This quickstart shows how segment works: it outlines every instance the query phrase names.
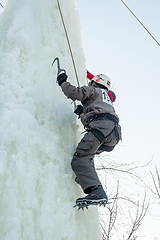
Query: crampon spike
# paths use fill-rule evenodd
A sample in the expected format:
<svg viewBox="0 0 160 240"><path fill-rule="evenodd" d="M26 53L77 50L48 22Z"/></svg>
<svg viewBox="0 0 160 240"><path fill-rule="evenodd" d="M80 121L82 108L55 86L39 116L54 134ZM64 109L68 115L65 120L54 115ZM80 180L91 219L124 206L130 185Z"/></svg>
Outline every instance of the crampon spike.
<svg viewBox="0 0 160 240"><path fill-rule="evenodd" d="M84 207L85 209L86 207L87 211L89 206L93 205L97 206L96 205L101 207L102 206L106 207L106 205L111 203L112 202L107 202L107 200L103 200L99 201L87 201L77 202L76 205L73 206L73 208L78 207L78 212L81 208L84 212Z"/></svg>

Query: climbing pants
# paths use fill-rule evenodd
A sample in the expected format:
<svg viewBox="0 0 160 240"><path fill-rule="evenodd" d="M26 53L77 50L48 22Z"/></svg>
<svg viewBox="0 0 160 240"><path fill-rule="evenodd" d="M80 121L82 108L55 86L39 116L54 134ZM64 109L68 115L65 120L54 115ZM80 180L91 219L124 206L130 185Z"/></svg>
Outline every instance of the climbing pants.
<svg viewBox="0 0 160 240"><path fill-rule="evenodd" d="M71 163L72 168L75 173L82 188L85 193L88 193L88 189L93 186L97 185L101 185L101 183L95 169L94 163L93 159L95 154L96 154L101 145L105 142L108 146L115 146L117 142L117 140L115 134L113 130L115 127L115 123L112 121L108 120L104 119L106 120L102 120L92 121L89 125L89 130L84 136L79 143L77 147ZM95 132L100 133L100 135L105 136L106 136L105 141L102 142Z"/></svg>

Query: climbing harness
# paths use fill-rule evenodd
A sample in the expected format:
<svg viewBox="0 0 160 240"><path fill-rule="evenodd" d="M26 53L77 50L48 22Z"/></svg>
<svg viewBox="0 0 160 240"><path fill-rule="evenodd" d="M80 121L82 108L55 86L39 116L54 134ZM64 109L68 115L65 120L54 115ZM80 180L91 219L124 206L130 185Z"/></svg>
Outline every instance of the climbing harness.
<svg viewBox="0 0 160 240"><path fill-rule="evenodd" d="M124 5L131 13L142 26L148 33L156 43L160 46L160 44L157 40L151 33L144 25L133 12L123 0L120 0Z"/></svg>
<svg viewBox="0 0 160 240"><path fill-rule="evenodd" d="M60 62L58 57L57 57L53 60L52 65L52 67L56 60L57 62L57 70L58 68L57 74L57 78L62 72L66 73L66 71L65 70L60 68Z"/></svg>
<svg viewBox="0 0 160 240"><path fill-rule="evenodd" d="M69 38L65 24L65 23L61 9L60 5L59 0L57 0L58 7L60 14L62 22L66 37L68 44L69 50L70 52L73 65L73 66L75 73L77 81L78 87L80 87L78 76L77 69L76 71L76 66L73 55L71 46Z"/></svg>

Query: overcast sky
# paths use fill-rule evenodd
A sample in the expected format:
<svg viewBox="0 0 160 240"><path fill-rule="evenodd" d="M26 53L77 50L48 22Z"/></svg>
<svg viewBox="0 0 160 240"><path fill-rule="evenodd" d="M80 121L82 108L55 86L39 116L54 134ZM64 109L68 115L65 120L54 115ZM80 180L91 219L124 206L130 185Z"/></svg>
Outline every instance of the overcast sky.
<svg viewBox="0 0 160 240"><path fill-rule="evenodd" d="M112 80L113 84L112 90L116 92L117 98L115 105L116 110L119 115L121 124L123 129L123 147L120 152L126 160L131 161L135 160L144 162L149 160L154 155L155 161L159 162L160 156L160 146L159 142L160 130L159 124L160 114L159 104L160 102L160 96L159 92L160 86L160 47L148 34L124 6L121 1L98 0L78 0L78 6L79 10L82 34L82 43L86 60L86 68L94 74L103 73L107 74ZM128 0L127 3L157 39L160 41L160 16L159 12L160 8L160 4L159 0L155 0L151 1L147 0L133 0Z"/></svg>
<svg viewBox="0 0 160 240"><path fill-rule="evenodd" d="M86 68L94 74L103 73L107 74L112 80L113 84L112 90L116 92L117 98L115 105L116 110L120 118L120 122L122 127L123 139L115 151L117 161L121 161L130 163L134 162L140 165L146 164L152 159L152 163L147 167L147 171L153 170L155 165L160 169L160 124L159 126L160 118L160 65L160 47L150 36L125 7L120 0L113 1L105 0L78 0L78 7L80 18L82 37L82 43L84 52L86 59ZM125 1L132 10L153 35L160 42L160 0L127 0ZM148 236L147 240L152 240L152 233L156 231L160 238L160 233L158 225L158 221L153 223L151 217L145 225Z"/></svg>

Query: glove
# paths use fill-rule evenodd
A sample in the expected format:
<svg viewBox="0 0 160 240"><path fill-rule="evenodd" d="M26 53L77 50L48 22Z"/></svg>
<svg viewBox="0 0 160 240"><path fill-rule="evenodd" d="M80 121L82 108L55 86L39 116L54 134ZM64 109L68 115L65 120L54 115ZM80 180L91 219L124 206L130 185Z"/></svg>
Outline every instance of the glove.
<svg viewBox="0 0 160 240"><path fill-rule="evenodd" d="M81 105L77 105L76 109L75 109L74 113L79 116L80 119L80 116L83 112L83 106Z"/></svg>
<svg viewBox="0 0 160 240"><path fill-rule="evenodd" d="M62 83L65 82L66 82L66 81L68 77L65 73L63 73L61 74L57 77L58 86L59 85L60 87Z"/></svg>

